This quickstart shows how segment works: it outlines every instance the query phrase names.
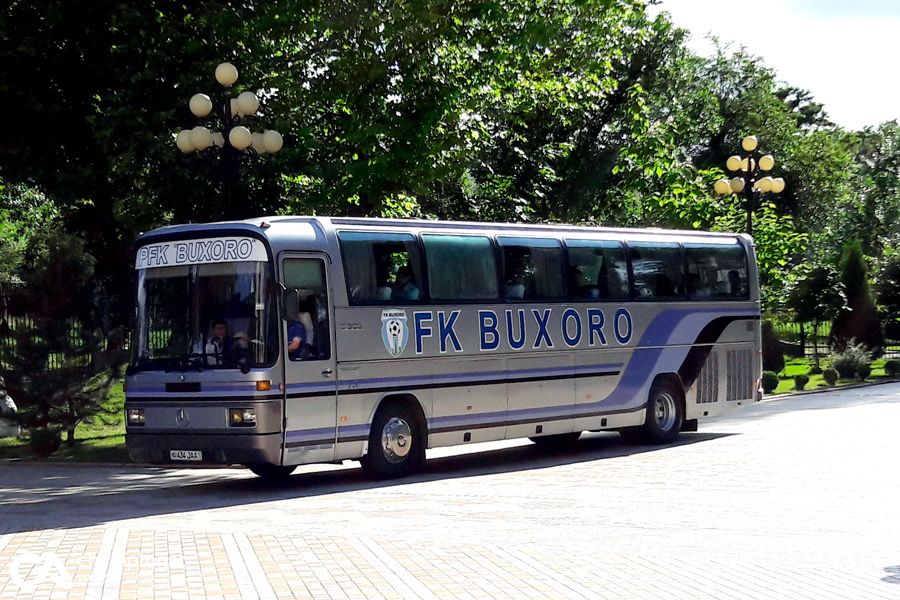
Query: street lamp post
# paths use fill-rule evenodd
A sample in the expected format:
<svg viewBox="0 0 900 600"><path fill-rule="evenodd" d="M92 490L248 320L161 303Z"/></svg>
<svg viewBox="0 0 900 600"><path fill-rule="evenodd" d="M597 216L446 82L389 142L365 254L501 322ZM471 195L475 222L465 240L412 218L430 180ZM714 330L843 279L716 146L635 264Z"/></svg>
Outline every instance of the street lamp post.
<svg viewBox="0 0 900 600"><path fill-rule="evenodd" d="M730 156L726 161L726 168L737 175L730 179L721 179L715 182L714 187L715 192L722 195L739 195L743 198L747 221L747 233L752 236L752 215L754 210L759 207L763 193L780 193L785 189L785 183L782 177L774 178L766 174L774 168L775 161L771 154L762 155L758 149L758 142L756 136L746 136L741 143L742 148L746 154Z"/></svg>
<svg viewBox="0 0 900 600"><path fill-rule="evenodd" d="M233 97L232 87L238 79L238 70L231 64L226 62L218 65L215 70L216 79L223 87L221 118L221 132L214 132L202 125L180 131L175 138L176 146L185 154L196 152L218 152L222 172L226 209L226 218L232 218L232 196L239 182L239 169L241 161L246 157L277 153L283 147L283 139L280 133L274 130L265 130L261 133L251 131L244 123L259 110L260 102L258 98L252 91L245 91ZM207 94L197 93L190 98L189 105L192 114L200 119L205 119L214 113L212 100Z"/></svg>

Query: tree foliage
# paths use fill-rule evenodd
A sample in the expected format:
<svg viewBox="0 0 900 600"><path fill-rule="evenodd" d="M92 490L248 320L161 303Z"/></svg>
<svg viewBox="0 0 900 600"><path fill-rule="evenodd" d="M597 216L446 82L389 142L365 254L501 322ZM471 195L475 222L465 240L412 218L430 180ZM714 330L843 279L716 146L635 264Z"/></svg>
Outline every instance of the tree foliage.
<svg viewBox="0 0 900 600"><path fill-rule="evenodd" d="M0 363L4 367L8 389L19 405L19 419L28 429L66 430L68 444L74 444L74 429L80 421L92 419L103 412L101 405L106 399L115 374L110 371L99 371L93 368L93 354L103 349L103 338L97 326L96 291L93 275L94 260L85 250L83 240L47 227L30 240L18 273L22 283L16 294L19 303L27 308L27 317L15 319L10 327L10 343L0 344Z"/></svg>
<svg viewBox="0 0 900 600"><path fill-rule="evenodd" d="M853 341L866 347L871 352L878 354L883 350L884 338L881 323L877 314L870 290L867 273L867 269L860 241L852 241L844 245L840 261L840 275L847 297L846 307L838 312L832 324L832 334L836 347L840 350Z"/></svg>
<svg viewBox="0 0 900 600"><path fill-rule="evenodd" d="M0 8L0 94L17 111L0 140L0 212L0 281L9 281L22 261L27 231L40 217L15 207L24 190L46 200L97 261L94 273L116 322L126 322L131 305L131 244L138 232L163 224L280 213L377 215L743 230L744 216L737 198L713 196L710 188L744 135L758 134L762 148L776 157L776 174L787 181L785 193L768 199L754 217L754 231L767 309L781 303L789 271L804 261L814 265L836 264L844 239L860 238L865 253L877 257L898 233L898 126L894 122L852 133L831 124L824 108L808 92L781 80L757 57L722 43L711 58L695 55L665 13L651 15L644 0L422 0L220 2L203 4L155 0L136 3L43 1L36 3L13 2ZM183 155L174 146L173 133L197 124L186 103L194 92L207 92L219 103L225 96L211 74L223 59L235 63L241 74L233 92L254 90L264 102L253 128L273 127L285 133L285 147L278 155L246 160L233 204L222 199L221 169L213 156Z"/></svg>

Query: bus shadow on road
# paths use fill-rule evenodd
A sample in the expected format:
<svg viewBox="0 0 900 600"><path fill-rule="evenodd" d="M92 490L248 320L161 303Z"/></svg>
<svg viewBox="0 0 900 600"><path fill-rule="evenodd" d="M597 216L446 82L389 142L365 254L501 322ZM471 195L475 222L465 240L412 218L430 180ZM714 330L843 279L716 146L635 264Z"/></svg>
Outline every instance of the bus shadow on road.
<svg viewBox="0 0 900 600"><path fill-rule="evenodd" d="M250 505L282 500L309 498L356 491L405 486L436 481L538 470L668 450L731 436L735 433L683 433L677 442L663 446L626 444L617 434L588 434L570 447L549 449L530 444L472 452L470 447L457 454L429 458L421 471L409 477L391 480L372 480L358 467L342 466L298 473L279 483L267 482L241 470L175 469L160 467L111 467L27 465L6 468L0 491L0 502L3 506L0 534L59 528L77 528L95 526L115 521Z"/></svg>

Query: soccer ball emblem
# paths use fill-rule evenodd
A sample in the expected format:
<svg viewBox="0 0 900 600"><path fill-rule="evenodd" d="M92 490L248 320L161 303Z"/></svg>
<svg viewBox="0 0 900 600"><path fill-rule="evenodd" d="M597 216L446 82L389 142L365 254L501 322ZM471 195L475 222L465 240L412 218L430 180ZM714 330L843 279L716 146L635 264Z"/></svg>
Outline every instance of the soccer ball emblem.
<svg viewBox="0 0 900 600"><path fill-rule="evenodd" d="M408 339L407 320L405 312L400 309L387 309L382 312L382 324L381 335L385 348L392 357L397 357L401 356L407 344Z"/></svg>
<svg viewBox="0 0 900 600"><path fill-rule="evenodd" d="M398 320L390 320L387 325L387 330L389 334L392 338L398 338L402 331L402 326Z"/></svg>

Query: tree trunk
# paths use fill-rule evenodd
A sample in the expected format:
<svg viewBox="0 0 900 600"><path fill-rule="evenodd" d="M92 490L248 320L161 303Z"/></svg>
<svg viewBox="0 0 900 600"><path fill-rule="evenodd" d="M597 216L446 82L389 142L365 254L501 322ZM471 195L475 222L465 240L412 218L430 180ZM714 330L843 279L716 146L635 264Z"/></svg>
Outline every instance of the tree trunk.
<svg viewBox="0 0 900 600"><path fill-rule="evenodd" d="M819 321L814 322L813 338L812 342L813 346L814 368L817 373L821 372L819 356L818 347L818 333Z"/></svg>
<svg viewBox="0 0 900 600"><path fill-rule="evenodd" d="M77 423L76 410L74 405L70 400L68 403L68 421L66 425L66 445L70 448L75 447L75 430Z"/></svg>

